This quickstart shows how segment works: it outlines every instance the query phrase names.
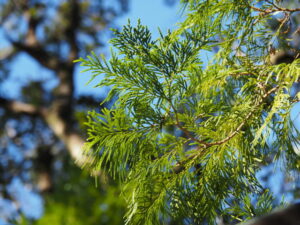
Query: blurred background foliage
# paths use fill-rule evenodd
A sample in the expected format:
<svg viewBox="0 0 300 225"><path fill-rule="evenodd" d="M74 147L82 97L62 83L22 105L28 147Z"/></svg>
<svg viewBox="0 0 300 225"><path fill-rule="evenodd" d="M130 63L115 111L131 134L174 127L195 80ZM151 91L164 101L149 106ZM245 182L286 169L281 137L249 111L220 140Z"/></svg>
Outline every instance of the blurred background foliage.
<svg viewBox="0 0 300 225"><path fill-rule="evenodd" d="M35 221L24 217L24 215L21 220L15 222L17 224L24 225L35 224L33 225L62 224L71 224L78 225L85 224L89 225L100 224L123 224L123 214L124 216L126 206L124 200L120 196L120 190L117 183L109 183L99 186L95 185L95 179L90 177L90 176L85 170L84 172L73 164L70 159L64 162L64 172L60 173L60 178L57 180L56 189L51 195L46 195L45 198L46 205L44 214L40 219Z"/></svg>

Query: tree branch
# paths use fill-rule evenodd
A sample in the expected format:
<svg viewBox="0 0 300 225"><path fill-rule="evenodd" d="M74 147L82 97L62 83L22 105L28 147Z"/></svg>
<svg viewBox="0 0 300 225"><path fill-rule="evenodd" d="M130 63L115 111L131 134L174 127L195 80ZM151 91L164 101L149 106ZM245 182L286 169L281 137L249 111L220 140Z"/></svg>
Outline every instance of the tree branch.
<svg viewBox="0 0 300 225"><path fill-rule="evenodd" d="M52 53L50 53L43 49L42 46L32 46L24 44L23 43L11 40L10 40L13 46L18 49L25 52L35 59L36 60L42 65L49 69L53 70L57 70L57 68L62 66L64 64L60 61L59 60L59 56L55 55Z"/></svg>
<svg viewBox="0 0 300 225"><path fill-rule="evenodd" d="M243 127L249 119L254 113L256 110L256 106L258 106L263 103L263 102L269 95L278 90L279 86L276 86L263 95L259 101L256 104L253 108L246 116L241 124L230 134L225 138L219 141L214 142L212 143L208 143L207 146L208 147L216 145L220 145L228 141L234 137Z"/></svg>
<svg viewBox="0 0 300 225"><path fill-rule="evenodd" d="M300 8L288 9L289 8L280 7L276 5L275 7L273 4L274 8L263 9L250 5L248 6L255 11L261 12L261 13L265 15L276 12L289 12L291 13L300 11Z"/></svg>
<svg viewBox="0 0 300 225"><path fill-rule="evenodd" d="M0 107L2 107L14 114L25 114L37 116L38 115L42 115L46 109L42 107L38 107L31 104L26 103L18 101L12 100L8 100L4 98L0 97Z"/></svg>
<svg viewBox="0 0 300 225"><path fill-rule="evenodd" d="M189 139L202 145L206 146L208 144L204 141L200 140L196 138L186 129L182 126L181 125L178 117L178 113L176 109L171 101L169 101L171 108L172 108L175 115L175 119L176 121L175 125L188 137L189 137Z"/></svg>
<svg viewBox="0 0 300 225"><path fill-rule="evenodd" d="M199 154L204 152L204 150L216 145L221 145L225 143L231 139L238 134L241 129L243 128L246 123L253 115L256 110L256 106L258 106L263 103L264 100L270 95L275 92L279 89L279 86L276 86L268 91L268 92L261 96L261 99L257 102L253 108L246 116L236 129L232 132L226 137L225 138L215 142L209 143L206 142L202 143L200 144L202 144L198 149L200 152L188 156L186 160L178 162L172 169L175 174L179 173L185 169L185 164L189 161L199 156Z"/></svg>

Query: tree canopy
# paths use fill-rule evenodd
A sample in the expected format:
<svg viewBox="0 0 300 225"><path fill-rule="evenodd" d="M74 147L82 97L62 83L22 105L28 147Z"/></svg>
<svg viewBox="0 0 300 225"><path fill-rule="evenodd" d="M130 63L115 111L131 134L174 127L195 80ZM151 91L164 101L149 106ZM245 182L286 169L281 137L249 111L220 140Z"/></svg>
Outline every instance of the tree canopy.
<svg viewBox="0 0 300 225"><path fill-rule="evenodd" d="M126 224L162 224L177 220L177 224L216 224L219 219L227 223L238 223L269 212L274 206L275 202L271 192L261 184L256 175L264 166L276 163L290 173L298 174L299 168L299 133L291 117L291 111L300 99L295 86L299 80L300 70L297 47L295 41L299 32L294 21L300 9L293 6L292 1L205 0L184 0L185 20L178 25L178 29L161 35L155 41L151 36L151 32L139 22L135 27L130 23L120 31L115 31L116 37L111 40L113 48L111 58L99 57L94 53L87 57L76 60L86 67L84 71L92 71L92 81L101 77L97 87L109 86L111 90L104 102L114 99L114 105L109 109L103 109L100 114L92 110L88 116L88 137L85 147L86 154L94 160L86 166L98 171L106 171L123 183L123 196L128 204ZM294 175L294 183L299 182Z"/></svg>

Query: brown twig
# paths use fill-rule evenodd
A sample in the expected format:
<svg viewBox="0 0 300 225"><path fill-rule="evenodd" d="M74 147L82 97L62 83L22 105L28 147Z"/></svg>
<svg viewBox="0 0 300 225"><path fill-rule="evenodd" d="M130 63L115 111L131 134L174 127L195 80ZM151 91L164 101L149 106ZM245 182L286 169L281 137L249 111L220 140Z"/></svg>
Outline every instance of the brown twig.
<svg viewBox="0 0 300 225"><path fill-rule="evenodd" d="M277 86L271 89L263 95L262 95L260 100L258 101L257 102L253 108L246 116L237 128L226 137L218 141L210 143L202 143L201 142L202 146L198 148L198 153L190 155L188 158L183 161L177 163L173 169L173 172L177 174L178 173L179 173L185 169L185 164L189 161L196 158L202 153L204 152L204 150L209 148L210 147L218 145L221 145L227 142L239 133L239 132L244 126L251 117L252 117L256 110L256 106L258 106L263 103L264 100L270 95L275 92L279 89L279 86Z"/></svg>
<svg viewBox="0 0 300 225"><path fill-rule="evenodd" d="M194 137L187 129L182 126L181 125L179 120L177 111L172 103L170 102L172 110L173 109L175 116L176 123L175 124L183 133L193 141L201 144L202 145L207 146L208 143L205 142Z"/></svg>
<svg viewBox="0 0 300 225"><path fill-rule="evenodd" d="M208 144L208 147L215 145L220 145L228 141L232 138L241 130L248 120L254 113L257 110L255 109L257 108L253 107L252 111L249 112L246 116L243 121L230 135L223 139L222 140L211 143ZM279 86L276 86L263 95L259 101L257 102L256 106L260 105L264 100L266 98L271 94L277 90L278 90Z"/></svg>
<svg viewBox="0 0 300 225"><path fill-rule="evenodd" d="M300 8L289 9L287 8L280 7L276 5L275 6L273 2L273 4L274 8L263 9L253 6L249 5L250 8L254 10L262 13L266 15L271 13L278 12L289 12L291 13L300 11Z"/></svg>

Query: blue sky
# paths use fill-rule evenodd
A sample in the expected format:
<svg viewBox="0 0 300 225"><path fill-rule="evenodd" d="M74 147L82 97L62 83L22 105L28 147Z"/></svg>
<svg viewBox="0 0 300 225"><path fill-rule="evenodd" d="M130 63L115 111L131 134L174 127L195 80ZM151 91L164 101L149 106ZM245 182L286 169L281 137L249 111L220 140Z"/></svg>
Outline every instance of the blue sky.
<svg viewBox="0 0 300 225"><path fill-rule="evenodd" d="M168 29L175 30L177 22L183 17L178 3L172 7L167 7L163 0L131 0L130 3L129 12L123 16L117 19L116 23L120 28L128 23L129 18L132 24L136 24L140 18L142 24L147 26L152 33L154 39L159 37L158 27L162 32L167 32ZM90 74L86 73L83 74L79 72L83 68L77 67L75 80L76 88L76 93L78 94L85 93L83 94L92 93L97 95L102 93L97 89L93 89L91 84L87 86L86 84L90 78ZM109 52L109 48L107 48L105 53L107 54ZM108 46L110 46L108 42Z"/></svg>

